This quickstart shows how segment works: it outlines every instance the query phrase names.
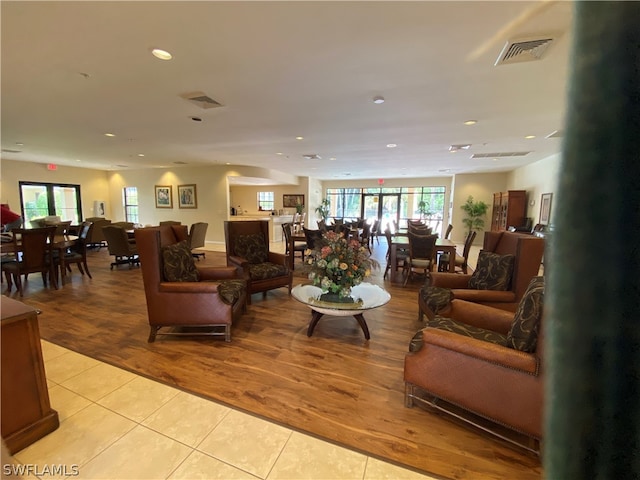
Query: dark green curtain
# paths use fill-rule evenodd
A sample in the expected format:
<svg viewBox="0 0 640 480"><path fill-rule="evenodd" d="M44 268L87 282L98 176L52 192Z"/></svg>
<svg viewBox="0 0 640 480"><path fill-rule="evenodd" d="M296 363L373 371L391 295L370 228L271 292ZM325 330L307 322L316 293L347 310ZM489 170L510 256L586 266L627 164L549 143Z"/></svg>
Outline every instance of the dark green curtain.
<svg viewBox="0 0 640 480"><path fill-rule="evenodd" d="M582 1L575 4L574 32L562 168L554 200L554 230L549 253L549 307L546 400L546 431L543 458L546 479L557 480L640 479L640 2L598 2Z"/></svg>

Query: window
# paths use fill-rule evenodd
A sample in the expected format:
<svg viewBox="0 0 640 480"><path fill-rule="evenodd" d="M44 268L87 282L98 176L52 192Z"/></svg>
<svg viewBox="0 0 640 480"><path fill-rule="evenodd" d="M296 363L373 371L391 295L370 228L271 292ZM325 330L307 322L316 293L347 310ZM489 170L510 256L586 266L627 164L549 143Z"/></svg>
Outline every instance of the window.
<svg viewBox="0 0 640 480"><path fill-rule="evenodd" d="M139 213L138 200L137 187L125 187L123 191L124 198L125 218L127 222L139 223Z"/></svg>
<svg viewBox="0 0 640 480"><path fill-rule="evenodd" d="M25 226L28 226L30 221L48 216L59 216L62 221L70 221L74 224L79 224L82 216L80 185L43 183L19 181L21 210Z"/></svg>
<svg viewBox="0 0 640 480"><path fill-rule="evenodd" d="M270 211L274 210L274 192L258 192L257 196L258 202L258 210L265 211Z"/></svg>

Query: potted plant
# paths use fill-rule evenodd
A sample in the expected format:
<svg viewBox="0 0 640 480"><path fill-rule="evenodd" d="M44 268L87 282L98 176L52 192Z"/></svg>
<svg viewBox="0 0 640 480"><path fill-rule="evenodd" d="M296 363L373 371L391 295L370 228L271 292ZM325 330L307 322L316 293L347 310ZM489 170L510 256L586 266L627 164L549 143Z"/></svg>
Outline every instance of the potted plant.
<svg viewBox="0 0 640 480"><path fill-rule="evenodd" d="M481 201L475 202L472 196L469 196L467 200L460 208L465 212L466 216L462 221L466 228L468 229L469 233L474 230L478 231L483 229L485 222L483 217L485 216L488 210L488 205L484 202Z"/></svg>
<svg viewBox="0 0 640 480"><path fill-rule="evenodd" d="M330 212L330 202L328 198L324 198L318 207L316 207L315 212L320 216L321 220L325 221L326 222Z"/></svg>
<svg viewBox="0 0 640 480"><path fill-rule="evenodd" d="M425 216L429 216L432 214L429 210L429 205L427 201L421 200L418 204L417 214L418 212L421 220L423 220Z"/></svg>
<svg viewBox="0 0 640 480"><path fill-rule="evenodd" d="M296 213L301 214L303 214L302 213L304 209L304 205L300 203L297 203L295 207L296 211Z"/></svg>

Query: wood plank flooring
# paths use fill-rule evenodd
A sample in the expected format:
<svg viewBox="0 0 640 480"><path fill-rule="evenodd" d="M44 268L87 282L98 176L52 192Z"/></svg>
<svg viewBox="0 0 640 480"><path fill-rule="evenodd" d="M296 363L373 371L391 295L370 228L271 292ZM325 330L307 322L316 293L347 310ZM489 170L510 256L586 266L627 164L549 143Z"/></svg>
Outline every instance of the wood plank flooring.
<svg viewBox="0 0 640 480"><path fill-rule="evenodd" d="M383 265L372 281L391 292L391 300L386 306L365 313L372 340L366 341L355 319L348 317L323 317L310 339L306 334L311 311L288 295L286 289L272 290L264 300L261 293L254 295L248 311L233 327L231 344L218 337L161 337L153 344L147 344L148 327L145 300L140 269L123 266L110 271L110 257L105 249L90 252L88 262L94 279L81 276L75 266L66 283L59 291L43 288L40 276L32 275L26 284L23 302L43 311L39 318L41 335L44 339L97 359L257 415L287 426L410 468L447 479L542 479L540 460L532 454L510 446L486 434L454 422L449 417L417 407L404 408L403 361L411 338L421 326L417 319L417 300L418 280L403 287L399 276L392 281L382 279L386 246L382 243L374 247L374 255ZM224 253L208 252L199 265L225 265ZM297 284L306 280L299 266L296 270ZM6 281L1 288L6 295ZM11 297L20 299L14 291Z"/></svg>

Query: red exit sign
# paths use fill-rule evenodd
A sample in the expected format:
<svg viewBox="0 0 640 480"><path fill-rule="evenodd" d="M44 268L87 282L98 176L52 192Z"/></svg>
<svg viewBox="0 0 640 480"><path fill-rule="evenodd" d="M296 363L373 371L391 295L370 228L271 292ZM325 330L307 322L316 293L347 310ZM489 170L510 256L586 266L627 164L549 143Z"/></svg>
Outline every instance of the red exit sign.
<svg viewBox="0 0 640 480"><path fill-rule="evenodd" d="M47 164L47 169L51 171L53 171L57 170L57 165L55 164Z"/></svg>

